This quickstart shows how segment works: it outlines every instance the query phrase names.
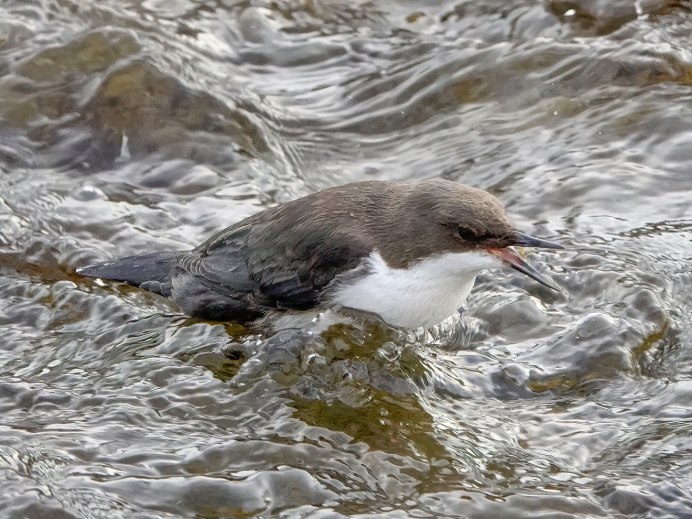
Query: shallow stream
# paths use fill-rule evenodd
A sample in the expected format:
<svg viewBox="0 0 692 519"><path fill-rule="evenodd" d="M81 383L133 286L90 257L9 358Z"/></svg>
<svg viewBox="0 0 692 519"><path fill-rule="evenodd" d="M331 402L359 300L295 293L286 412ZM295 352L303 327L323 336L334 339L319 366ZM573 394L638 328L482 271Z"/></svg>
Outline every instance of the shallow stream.
<svg viewBox="0 0 692 519"><path fill-rule="evenodd" d="M311 518L692 517L692 6L688 1L640 0L468 1L0 0L0 516L11 518ZM167 300L129 287L95 282L75 275L75 267L128 254L190 248L231 223L270 206L326 187L363 179L413 180L439 176L490 190L506 204L512 219L526 232L561 242L567 251L530 253L530 261L566 289L558 295L511 271L482 274L462 316L428 333L401 334L375 324L334 326L322 335L257 336L242 327L187 319Z"/></svg>

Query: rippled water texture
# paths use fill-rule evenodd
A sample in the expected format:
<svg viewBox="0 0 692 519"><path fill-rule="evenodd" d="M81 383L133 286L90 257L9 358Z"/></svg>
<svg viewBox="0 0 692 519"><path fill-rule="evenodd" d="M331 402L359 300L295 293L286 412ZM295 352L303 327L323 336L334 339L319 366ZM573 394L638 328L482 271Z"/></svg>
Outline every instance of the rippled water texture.
<svg viewBox="0 0 692 519"><path fill-rule="evenodd" d="M680 0L357 1L109 0L2 0L0 9L0 515L13 518L306 517L692 517L692 5ZM362 179L411 180L442 176L489 190L502 199L520 229L565 244L564 253L531 253L531 262L567 289L555 294L522 276L500 271L481 275L463 317L427 333L404 334L373 324L336 325L321 333L280 333L268 339L236 325L188 320L171 304L153 294L75 276L76 266L133 253L191 248L214 232L263 208L329 186Z"/></svg>

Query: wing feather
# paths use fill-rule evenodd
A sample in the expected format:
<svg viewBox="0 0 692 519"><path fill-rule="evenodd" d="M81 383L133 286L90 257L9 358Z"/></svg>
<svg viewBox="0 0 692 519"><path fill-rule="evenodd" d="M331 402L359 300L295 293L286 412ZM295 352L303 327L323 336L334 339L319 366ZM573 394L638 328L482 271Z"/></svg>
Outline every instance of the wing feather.
<svg viewBox="0 0 692 519"><path fill-rule="evenodd" d="M302 224L300 232L271 223L256 222L252 225L245 224L222 231L188 254L180 257L177 263L179 275L188 277L186 284L188 291L193 281L197 307L214 307L214 314L219 315L219 301L223 300L230 311L236 312L240 306L253 315L273 310L292 309L305 310L317 306L327 286L340 274L356 268L372 248L366 243L343 235L327 233L318 226ZM204 317L204 311L188 312Z"/></svg>

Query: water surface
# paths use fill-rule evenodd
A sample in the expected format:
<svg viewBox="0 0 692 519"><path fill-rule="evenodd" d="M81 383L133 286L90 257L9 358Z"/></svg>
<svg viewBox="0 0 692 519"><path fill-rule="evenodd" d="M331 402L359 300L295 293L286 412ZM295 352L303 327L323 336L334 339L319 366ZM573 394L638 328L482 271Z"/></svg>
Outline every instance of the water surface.
<svg viewBox="0 0 692 519"><path fill-rule="evenodd" d="M692 145L692 19L689 2L669 1L322 1L239 2L231 0L4 0L0 5L0 479L2 517L22 518L305 517L692 517ZM566 289L558 295L511 271L482 274L462 316L426 333L400 333L372 323L334 326L322 334L257 335L243 327L187 319L170 302L135 289L79 278L76 266L135 253L190 248L220 229L264 208L330 186L363 179L415 180L440 176L486 189L498 195L521 230L565 244L565 253L530 253L530 261Z"/></svg>

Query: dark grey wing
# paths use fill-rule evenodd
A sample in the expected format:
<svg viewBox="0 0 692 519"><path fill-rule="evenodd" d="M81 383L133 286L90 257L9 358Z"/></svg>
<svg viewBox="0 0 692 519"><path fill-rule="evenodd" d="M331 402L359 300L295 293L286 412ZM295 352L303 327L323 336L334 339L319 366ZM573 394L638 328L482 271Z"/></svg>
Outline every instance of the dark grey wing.
<svg viewBox="0 0 692 519"><path fill-rule="evenodd" d="M317 306L326 288L338 275L356 268L369 253L369 248L346 238L332 235L319 237L316 233L296 242L289 239L275 241L269 248L253 247L249 255L250 275L259 285L262 293L272 299L276 307L304 310Z"/></svg>
<svg viewBox="0 0 692 519"><path fill-rule="evenodd" d="M251 278L259 284L262 294L271 298L277 308L309 309L318 305L327 287L337 276L359 266L374 248L370 234L366 232L356 232L352 226L349 235L331 211L327 216L306 209L306 203L299 206L284 205L281 209L281 217L254 226L247 239L248 266Z"/></svg>
<svg viewBox="0 0 692 519"><path fill-rule="evenodd" d="M297 233L287 225L280 229L276 223L254 222L230 228L213 237L190 253L178 259L179 274L174 277L174 299L190 314L208 318L251 320L271 310L297 309L304 310L317 306L326 288L335 277L358 266L370 251L369 247L357 240L326 233L318 226L303 226Z"/></svg>
<svg viewBox="0 0 692 519"><path fill-rule="evenodd" d="M208 247L210 241L184 255L178 257L172 282L172 297L181 306L184 311L192 316L222 321L229 320L248 322L263 315L272 303L270 299L262 297L259 285L251 277L247 266L246 243L248 228L232 228L217 235L225 237L223 246Z"/></svg>

